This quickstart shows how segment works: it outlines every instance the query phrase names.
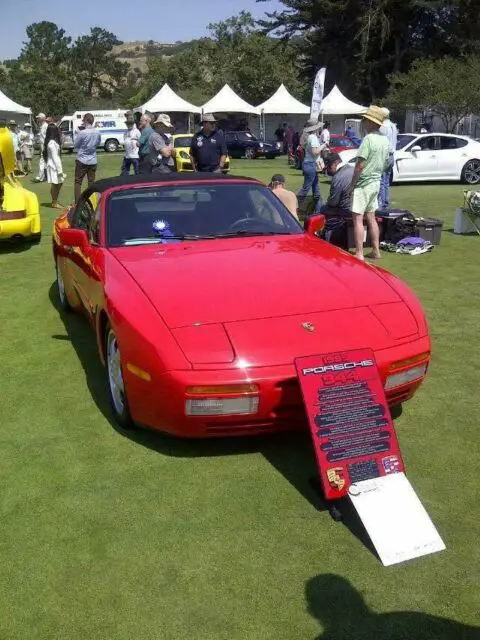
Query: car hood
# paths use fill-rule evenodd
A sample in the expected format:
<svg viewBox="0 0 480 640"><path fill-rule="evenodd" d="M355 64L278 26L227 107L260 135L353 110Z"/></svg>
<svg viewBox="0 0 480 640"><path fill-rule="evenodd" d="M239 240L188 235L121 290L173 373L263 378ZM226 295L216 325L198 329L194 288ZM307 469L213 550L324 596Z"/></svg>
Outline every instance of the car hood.
<svg viewBox="0 0 480 640"><path fill-rule="evenodd" d="M283 237L204 240L168 245L148 245L117 248L110 251L133 277L170 329L218 323L231 323L294 316L306 316L312 313L402 302L400 296L375 269L324 242L303 234Z"/></svg>

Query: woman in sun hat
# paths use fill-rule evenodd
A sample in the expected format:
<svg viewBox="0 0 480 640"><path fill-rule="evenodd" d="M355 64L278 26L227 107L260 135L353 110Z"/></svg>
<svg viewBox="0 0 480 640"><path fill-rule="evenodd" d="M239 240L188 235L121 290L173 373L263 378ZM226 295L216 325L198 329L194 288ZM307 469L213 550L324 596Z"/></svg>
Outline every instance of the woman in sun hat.
<svg viewBox="0 0 480 640"><path fill-rule="evenodd" d="M372 252L366 257L376 259L380 258L379 237L379 231L375 215L378 205L381 177L388 163L389 149L388 138L380 133L380 128L385 119L385 114L382 108L372 105L363 116L363 124L366 134L357 153L356 164L349 190L353 195L353 201L352 205L356 256L360 260L364 259L363 248L364 228L363 221L365 217L371 240Z"/></svg>
<svg viewBox="0 0 480 640"><path fill-rule="evenodd" d="M308 195L311 188L313 197L316 201L315 211L318 211L323 204L320 191L320 187L318 177L318 163L321 152L321 145L317 134L321 126L316 117L308 120L303 130L300 143L304 150L304 157L302 165L304 180L303 186L299 191L297 195L299 202L301 203Z"/></svg>

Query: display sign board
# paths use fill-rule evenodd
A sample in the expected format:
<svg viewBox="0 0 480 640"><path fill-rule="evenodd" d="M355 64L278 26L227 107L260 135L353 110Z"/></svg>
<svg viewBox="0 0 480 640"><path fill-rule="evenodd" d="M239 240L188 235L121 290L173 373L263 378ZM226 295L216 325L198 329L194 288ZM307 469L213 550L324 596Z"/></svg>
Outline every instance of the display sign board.
<svg viewBox="0 0 480 640"><path fill-rule="evenodd" d="M372 349L361 349L330 354L297 358L295 363L307 413L324 494L327 499L332 500L345 496L351 484L403 471L404 467L381 379Z"/></svg>
<svg viewBox="0 0 480 640"><path fill-rule="evenodd" d="M373 543L383 565L388 566L425 555L444 550L445 546L436 529L404 473L400 472L386 476L353 484L349 487L349 496Z"/></svg>

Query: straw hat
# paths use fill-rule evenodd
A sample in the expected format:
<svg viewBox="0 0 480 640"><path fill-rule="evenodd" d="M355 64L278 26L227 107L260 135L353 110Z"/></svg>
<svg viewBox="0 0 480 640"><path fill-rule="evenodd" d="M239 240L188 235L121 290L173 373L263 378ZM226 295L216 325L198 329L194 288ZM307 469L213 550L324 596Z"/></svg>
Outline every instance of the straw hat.
<svg viewBox="0 0 480 640"><path fill-rule="evenodd" d="M202 115L201 121L204 122L216 123L217 121L214 115L215 114L208 113Z"/></svg>
<svg viewBox="0 0 480 640"><path fill-rule="evenodd" d="M363 116L364 119L367 119L379 126L381 126L386 118L386 116L382 108L377 106L372 105Z"/></svg>

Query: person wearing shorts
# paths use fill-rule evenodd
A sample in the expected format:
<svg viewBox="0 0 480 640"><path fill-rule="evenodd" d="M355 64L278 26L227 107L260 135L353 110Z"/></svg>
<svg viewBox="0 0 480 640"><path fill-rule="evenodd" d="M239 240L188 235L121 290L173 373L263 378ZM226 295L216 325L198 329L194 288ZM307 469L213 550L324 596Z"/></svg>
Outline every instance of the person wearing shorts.
<svg viewBox="0 0 480 640"><path fill-rule="evenodd" d="M364 260L363 247L364 230L363 221L365 217L371 241L372 250L366 258L377 259L381 258L379 243L379 230L375 215L377 208L382 174L385 170L388 161L389 151L388 139L378 131L385 118L385 112L378 106L371 106L363 117L363 123L366 134L358 151L355 168L349 190L354 195L352 204L355 245L355 254L358 259Z"/></svg>

